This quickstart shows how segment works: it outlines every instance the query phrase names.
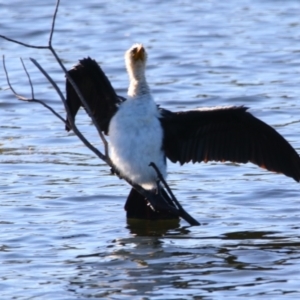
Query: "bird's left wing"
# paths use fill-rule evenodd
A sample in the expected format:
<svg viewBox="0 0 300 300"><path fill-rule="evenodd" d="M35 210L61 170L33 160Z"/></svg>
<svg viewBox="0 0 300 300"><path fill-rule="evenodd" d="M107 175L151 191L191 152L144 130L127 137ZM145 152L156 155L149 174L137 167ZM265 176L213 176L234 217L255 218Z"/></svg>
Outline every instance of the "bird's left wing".
<svg viewBox="0 0 300 300"><path fill-rule="evenodd" d="M78 64L70 70L68 72L71 77L74 81L81 92L85 100L89 106L96 120L102 131L104 131L107 135L108 129L108 125L111 118L117 110L119 103L123 101L123 99L117 95L110 82L96 61L90 58L81 59ZM81 105L82 106L81 102L70 82L66 79L66 86L67 104L70 110L72 117L75 118L75 117ZM66 130L70 130L71 128L69 121L67 120Z"/></svg>
<svg viewBox="0 0 300 300"><path fill-rule="evenodd" d="M229 161L243 163L251 162L259 166L268 170L284 174L300 182L300 159L298 154L288 142L275 130L248 112L246 107L225 107L214 109L198 110L174 113L161 109L162 116L161 121L164 132L164 149L167 157L173 162L179 162L182 164L190 162L225 161Z"/></svg>

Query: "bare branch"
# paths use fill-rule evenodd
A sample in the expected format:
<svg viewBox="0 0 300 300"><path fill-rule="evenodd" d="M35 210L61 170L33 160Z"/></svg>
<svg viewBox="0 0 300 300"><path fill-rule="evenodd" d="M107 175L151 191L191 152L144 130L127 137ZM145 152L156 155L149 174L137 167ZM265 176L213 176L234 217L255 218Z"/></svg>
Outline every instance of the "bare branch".
<svg viewBox="0 0 300 300"><path fill-rule="evenodd" d="M13 93L16 98L22 101L38 103L42 105L48 109L57 117L63 122L66 123L66 121L51 107L47 105L44 101L32 98L32 99L27 98L18 94L14 89L10 81L7 70L5 62L5 58L3 54L3 65L6 77L7 83L9 86L9 87ZM28 74L29 82L31 87L32 93L32 97L33 95L33 88L32 83L30 79L30 77L24 64L22 58L21 60L26 74Z"/></svg>
<svg viewBox="0 0 300 300"><path fill-rule="evenodd" d="M20 58L21 62L23 66L23 68L27 76L31 89L31 97L32 99L36 98L34 96L34 88L29 74L22 58Z"/></svg>
<svg viewBox="0 0 300 300"><path fill-rule="evenodd" d="M5 56L3 55L2 57L3 65L6 77L7 82L9 87L12 91L15 96L19 96L12 86L10 82L10 81L6 67L5 60Z"/></svg>
<svg viewBox="0 0 300 300"><path fill-rule="evenodd" d="M200 223L189 215L183 208L175 196L167 183L162 175L160 171L157 167L155 163L151 162L148 166L153 167L157 174L160 181L161 181L171 197L171 201L172 200L174 205L178 208L180 214L179 215L189 222L192 225L200 225Z"/></svg>
<svg viewBox="0 0 300 300"><path fill-rule="evenodd" d="M49 47L47 46L38 46L32 45L18 41L7 37L2 35L0 35L0 38L2 38L8 41L21 45L25 47L37 49L49 49Z"/></svg>
<svg viewBox="0 0 300 300"><path fill-rule="evenodd" d="M71 115L71 114L67 105L66 104L66 100L64 96L59 88L55 82L50 76L40 65L35 59L31 58L30 59L34 64L47 79L52 85L60 97L62 102L64 103L68 116ZM74 120L71 120L71 125L74 132L87 147L92 151L101 159L107 162L107 158L96 148L89 143L77 128L74 122Z"/></svg>
<svg viewBox="0 0 300 300"><path fill-rule="evenodd" d="M108 143L103 134L95 119L86 102L80 91L68 73L67 70L63 64L55 51L52 46L52 41L55 25L56 18L60 1L61 0L57 0L54 14L52 19L51 32L50 30L49 42L48 46L37 46L24 43L7 37L2 35L0 37L11 42L19 44L26 47L38 49L46 49L50 50L53 55L64 72L67 78L73 87L81 101L84 106L85 106L89 116L91 117L93 123L96 128L101 139L104 145L105 151L105 155L107 156L107 160L112 164L112 163L108 155ZM56 85L53 85L55 89L58 93L64 105L68 115L69 120L73 119L71 115L72 114L68 113L68 109L64 98L62 94ZM11 85L9 84L10 87L16 97L22 101L35 102L34 99L29 99L17 94L13 89ZM42 73L47 77L47 74L44 70ZM70 122L73 130L74 122ZM32 61L37 67L37 63L35 60L35 63ZM51 78L50 82L55 84ZM7 72L6 73L7 80L8 79ZM59 115L55 113L56 117Z"/></svg>
<svg viewBox="0 0 300 300"><path fill-rule="evenodd" d="M60 97L63 103L64 102L66 101L64 97L64 96L55 82L50 76L40 65L35 59L31 58L30 59L34 64L47 79L52 85Z"/></svg>
<svg viewBox="0 0 300 300"><path fill-rule="evenodd" d="M57 1L54 14L52 19L52 23L51 28L49 39L49 47L52 47L52 41L55 25L56 18L58 10L59 4L60 4L60 0L57 0Z"/></svg>
<svg viewBox="0 0 300 300"><path fill-rule="evenodd" d="M104 136L104 135L88 105L81 92L69 74L67 70L61 61L55 50L54 50L52 46L49 47L49 48L55 58L63 71L64 71L66 77L69 81L77 94L82 104L85 108L93 123L96 128L105 148L105 154L112 165L112 163L108 154L108 143ZM68 113L68 118L72 118L71 114ZM67 106L65 102L64 101L64 105L67 111L66 105Z"/></svg>
<svg viewBox="0 0 300 300"><path fill-rule="evenodd" d="M66 123L65 119L50 106L46 104L43 100L33 99L31 99L27 102L33 102L38 103L42 105L50 111L58 118L64 123L66 124Z"/></svg>

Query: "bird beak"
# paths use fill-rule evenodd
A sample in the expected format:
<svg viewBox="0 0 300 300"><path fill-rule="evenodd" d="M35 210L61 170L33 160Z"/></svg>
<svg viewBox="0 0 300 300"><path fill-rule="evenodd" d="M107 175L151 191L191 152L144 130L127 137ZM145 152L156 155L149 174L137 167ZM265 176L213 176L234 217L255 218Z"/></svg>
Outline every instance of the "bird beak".
<svg viewBox="0 0 300 300"><path fill-rule="evenodd" d="M141 45L140 45L137 50L133 55L133 57L135 61L140 60L144 61L145 59L145 50L143 46Z"/></svg>

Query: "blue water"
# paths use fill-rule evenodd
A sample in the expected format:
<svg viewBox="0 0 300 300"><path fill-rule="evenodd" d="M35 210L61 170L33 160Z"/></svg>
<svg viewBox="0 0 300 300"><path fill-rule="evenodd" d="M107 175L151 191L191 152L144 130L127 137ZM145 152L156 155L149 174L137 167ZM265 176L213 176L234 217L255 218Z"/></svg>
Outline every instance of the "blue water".
<svg viewBox="0 0 300 300"><path fill-rule="evenodd" d="M300 295L299 185L290 178L268 172L250 164L243 165L214 163L181 166L169 164L168 181L186 210L203 225L190 228L186 222L164 224L126 221L123 207L129 188L126 183L110 175L110 170L71 133L65 133L62 122L38 104L20 102L14 98L6 82L4 70L0 65L0 299L234 299L238 298L261 299L298 299ZM147 76L156 101L164 107L173 110L219 105L243 105L251 107L252 113L274 127L300 152L299 130L300 42L299 1L215 1L95 1L90 0L82 2L62 1L59 8L53 44L66 67L70 68L82 57L90 56L99 62L119 94L125 96L128 82L123 59L124 52L135 42L143 42L149 54ZM30 97L30 88L18 57L23 57L34 82L36 98L44 100L64 116L64 110L55 91L28 59L33 56L44 67L64 91L64 77L49 51L26 48L0 39L0 52L5 55L11 81L18 93ZM13 1L0 2L0 34L31 44L47 45L55 1ZM78 119L78 126L96 147L102 148L101 143L90 121L82 110Z"/></svg>

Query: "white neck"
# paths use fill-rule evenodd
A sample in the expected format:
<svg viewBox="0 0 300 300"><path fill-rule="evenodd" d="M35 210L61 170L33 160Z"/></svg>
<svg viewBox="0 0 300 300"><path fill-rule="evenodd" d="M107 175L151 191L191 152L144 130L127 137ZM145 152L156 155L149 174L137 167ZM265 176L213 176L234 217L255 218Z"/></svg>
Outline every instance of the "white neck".
<svg viewBox="0 0 300 300"><path fill-rule="evenodd" d="M137 80L132 78L130 81L130 84L128 90L128 96L133 97L149 94L150 92L150 90L145 78L142 80Z"/></svg>
<svg viewBox="0 0 300 300"><path fill-rule="evenodd" d="M145 77L145 62L138 61L134 63L128 60L126 62L126 66L129 77L130 82L128 90L128 96L133 97L147 94L151 93Z"/></svg>

